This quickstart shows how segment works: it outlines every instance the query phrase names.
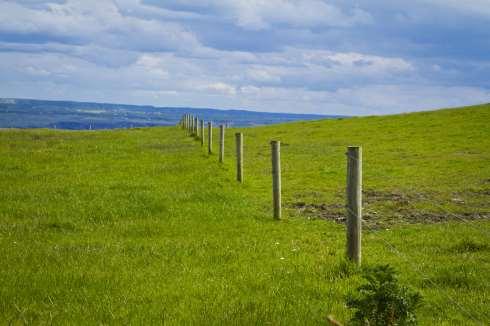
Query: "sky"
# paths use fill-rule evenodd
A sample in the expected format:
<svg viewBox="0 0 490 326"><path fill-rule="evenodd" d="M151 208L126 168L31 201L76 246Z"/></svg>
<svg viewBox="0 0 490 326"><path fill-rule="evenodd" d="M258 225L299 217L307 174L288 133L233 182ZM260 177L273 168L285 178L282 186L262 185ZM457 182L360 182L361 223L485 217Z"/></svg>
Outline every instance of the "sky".
<svg viewBox="0 0 490 326"><path fill-rule="evenodd" d="M490 102L490 0L356 0L65 0L40 1L36 0L0 0L0 97L68 100L187 107L237 108L261 111L357 115L386 114Z"/></svg>

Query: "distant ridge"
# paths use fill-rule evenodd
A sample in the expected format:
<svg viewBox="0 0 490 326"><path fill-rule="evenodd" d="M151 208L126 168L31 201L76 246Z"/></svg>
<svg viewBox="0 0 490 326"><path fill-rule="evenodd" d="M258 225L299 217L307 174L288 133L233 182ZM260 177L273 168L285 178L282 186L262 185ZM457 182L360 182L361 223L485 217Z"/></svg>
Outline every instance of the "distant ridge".
<svg viewBox="0 0 490 326"><path fill-rule="evenodd" d="M241 109L224 109L177 107L157 107L149 105L136 105L105 103L47 100L8 98L0 98L0 128L36 128L81 129L105 129L175 125L184 113L196 114L206 120L218 123L225 123L231 126L245 126L264 125L303 120L333 119L346 117L347 116L333 115L274 113L252 111Z"/></svg>

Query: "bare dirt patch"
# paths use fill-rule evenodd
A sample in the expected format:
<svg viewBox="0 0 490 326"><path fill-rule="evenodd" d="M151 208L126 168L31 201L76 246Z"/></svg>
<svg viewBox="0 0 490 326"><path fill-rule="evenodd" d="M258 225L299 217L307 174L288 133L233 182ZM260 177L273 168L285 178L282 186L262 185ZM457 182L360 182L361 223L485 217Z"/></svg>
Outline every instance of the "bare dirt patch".
<svg viewBox="0 0 490 326"><path fill-rule="evenodd" d="M407 205L415 201L427 200L428 196L423 193L414 193L408 194L394 191L390 192L389 191L371 190L363 190L363 199L365 204L369 204L377 202L388 202L388 201L396 203L400 205Z"/></svg>
<svg viewBox="0 0 490 326"><path fill-rule="evenodd" d="M290 207L295 209L301 214L311 218L320 218L328 220L332 220L342 224L345 220L345 212L344 205L340 204L316 204L312 203L308 204L304 202L293 203Z"/></svg>
<svg viewBox="0 0 490 326"><path fill-rule="evenodd" d="M412 207L411 204L423 201L435 202L431 196L425 193L412 193L408 194L394 191L393 192L374 190L363 190L363 219L368 227L378 228L402 222L409 223L437 223L452 220L470 220L489 219L490 215L485 213L477 212L468 207L468 211L460 212L445 212L436 208L443 206L440 204L435 204L436 211L418 210ZM311 219L316 218L334 221L338 223L344 223L346 219L346 212L344 204L314 203L297 202L288 206L296 210L300 214ZM450 200L455 204L466 205L462 199L455 197Z"/></svg>

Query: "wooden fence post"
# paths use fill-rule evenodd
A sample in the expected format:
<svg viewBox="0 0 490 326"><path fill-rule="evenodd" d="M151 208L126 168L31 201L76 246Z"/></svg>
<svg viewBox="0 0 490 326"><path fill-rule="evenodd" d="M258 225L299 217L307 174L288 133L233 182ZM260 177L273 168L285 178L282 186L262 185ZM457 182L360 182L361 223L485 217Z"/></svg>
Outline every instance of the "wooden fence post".
<svg viewBox="0 0 490 326"><path fill-rule="evenodd" d="M236 165L237 171L237 181L243 183L243 134L241 133L237 133L235 134L236 142L236 159L237 167Z"/></svg>
<svg viewBox="0 0 490 326"><path fill-rule="evenodd" d="M361 265L361 240L362 218L362 148L355 146L349 146L347 150L347 189L346 193L347 201L347 255L350 260L354 261L357 265Z"/></svg>
<svg viewBox="0 0 490 326"><path fill-rule="evenodd" d="M195 117L194 120L194 128L193 133L195 137L198 137L198 121L199 121L197 117Z"/></svg>
<svg viewBox="0 0 490 326"><path fill-rule="evenodd" d="M212 122L208 122L208 154L212 154Z"/></svg>
<svg viewBox="0 0 490 326"><path fill-rule="evenodd" d="M272 166L273 188L273 198L274 218L278 220L281 219L281 175L280 152L280 141L271 141L272 157Z"/></svg>
<svg viewBox="0 0 490 326"><path fill-rule="evenodd" d="M190 136L192 137L194 133L194 129L195 119L193 115L191 115L190 120L191 118L190 129Z"/></svg>
<svg viewBox="0 0 490 326"><path fill-rule="evenodd" d="M204 144L204 120L200 120L200 134L201 146L205 145Z"/></svg>
<svg viewBox="0 0 490 326"><path fill-rule="evenodd" d="M225 127L222 123L220 126L220 132L219 151L219 162L222 163L224 162L224 153L225 135Z"/></svg>

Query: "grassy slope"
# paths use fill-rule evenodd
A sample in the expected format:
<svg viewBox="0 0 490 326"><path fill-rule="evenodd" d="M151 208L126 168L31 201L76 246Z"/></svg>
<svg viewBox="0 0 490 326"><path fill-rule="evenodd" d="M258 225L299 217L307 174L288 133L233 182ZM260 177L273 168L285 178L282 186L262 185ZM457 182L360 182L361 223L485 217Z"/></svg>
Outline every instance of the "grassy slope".
<svg viewBox="0 0 490 326"><path fill-rule="evenodd" d="M397 267L403 281L422 292L426 303L419 313L422 324L474 324L490 322L488 307L490 288L486 275L490 275L490 224L488 220L490 181L490 109L489 105L470 108L393 116L298 123L245 129L245 185L234 183L233 130L227 130L227 161L221 165L192 139L176 128L161 128L90 132L70 132L39 130L12 130L0 132L0 322L109 323L144 322L195 323L324 324L326 314L332 313L342 321L350 318L342 298L359 284L359 273L343 262L345 240L344 225L311 217L333 214L344 201L345 169L345 145L363 144L367 223L374 231L366 231L363 240L363 264L389 263ZM283 188L287 220L272 222L270 208L270 170L269 139L282 140ZM302 212L291 206L299 202L324 205L325 210L317 209ZM435 218L444 220L437 224L424 223Z"/></svg>

